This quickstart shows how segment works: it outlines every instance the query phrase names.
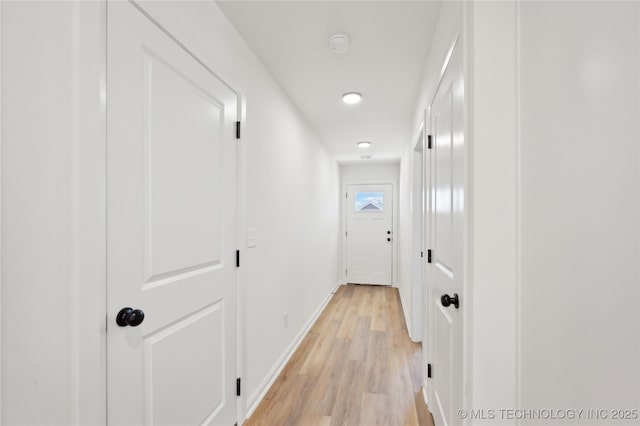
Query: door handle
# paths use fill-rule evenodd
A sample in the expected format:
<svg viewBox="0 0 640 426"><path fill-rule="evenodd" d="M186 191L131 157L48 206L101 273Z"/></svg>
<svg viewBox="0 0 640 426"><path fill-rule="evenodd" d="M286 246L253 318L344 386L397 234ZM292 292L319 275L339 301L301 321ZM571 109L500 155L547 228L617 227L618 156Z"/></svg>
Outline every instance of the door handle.
<svg viewBox="0 0 640 426"><path fill-rule="evenodd" d="M116 318L116 322L119 326L124 327L128 326L135 327L141 324L144 320L145 315L143 311L139 309L133 309L129 307L126 307L120 310Z"/></svg>
<svg viewBox="0 0 640 426"><path fill-rule="evenodd" d="M453 305L457 310L459 307L459 297L457 293L454 293L453 297L449 296L450 295L445 294L441 296L441 302L444 307L448 307L453 304Z"/></svg>
<svg viewBox="0 0 640 426"><path fill-rule="evenodd" d="M387 241L390 242L391 240L391 238L387 238Z"/></svg>
<svg viewBox="0 0 640 426"><path fill-rule="evenodd" d="M387 233L389 236L391 233L391 231L388 230Z"/></svg>

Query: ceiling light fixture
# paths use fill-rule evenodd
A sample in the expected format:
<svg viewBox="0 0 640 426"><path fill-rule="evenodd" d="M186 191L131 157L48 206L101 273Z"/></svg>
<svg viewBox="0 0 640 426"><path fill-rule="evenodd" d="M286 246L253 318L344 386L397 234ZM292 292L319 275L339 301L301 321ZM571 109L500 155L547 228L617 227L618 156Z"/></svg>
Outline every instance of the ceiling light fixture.
<svg viewBox="0 0 640 426"><path fill-rule="evenodd" d="M369 148L371 146L371 142L369 141L360 141L362 142L358 142L358 144L357 144L359 148L364 149Z"/></svg>
<svg viewBox="0 0 640 426"><path fill-rule="evenodd" d="M330 49L334 54L338 55L346 53L348 51L349 47L350 40L348 36L341 34L336 34L331 36L329 40L329 45Z"/></svg>
<svg viewBox="0 0 640 426"><path fill-rule="evenodd" d="M348 92L344 94L343 93L342 98L344 103L349 104L355 104L359 103L362 99L362 95L360 93L354 92Z"/></svg>

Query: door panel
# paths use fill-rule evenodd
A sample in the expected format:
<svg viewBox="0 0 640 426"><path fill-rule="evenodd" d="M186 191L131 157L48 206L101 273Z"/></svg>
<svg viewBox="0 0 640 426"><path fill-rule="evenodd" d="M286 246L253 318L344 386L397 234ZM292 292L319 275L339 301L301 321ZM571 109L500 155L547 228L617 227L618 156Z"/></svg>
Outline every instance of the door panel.
<svg viewBox="0 0 640 426"><path fill-rule="evenodd" d="M430 389L434 417L436 424L449 425L458 424L462 421L457 414L463 403L463 373L462 350L464 299L463 289L464 263L463 239L464 233L464 169L465 165L464 148L464 92L461 53L462 49L459 42L454 50L431 107L431 129L433 136L433 145L429 161L431 177L430 228L431 232L432 262L429 269L431 323L428 343L433 369ZM442 299L444 295L452 298L456 295L460 306Z"/></svg>
<svg viewBox="0 0 640 426"><path fill-rule="evenodd" d="M434 146L435 165L434 169L435 177L434 182L435 186L434 245L434 265L450 276L453 275L453 251L452 230L453 226L452 185L452 173L453 169L452 158L452 125L451 121L452 91L451 83L439 89L442 91L439 103L433 117L434 123Z"/></svg>
<svg viewBox="0 0 640 426"><path fill-rule="evenodd" d="M236 235L236 157L235 125L237 110L237 95L129 2L109 2L108 7L108 167L107 234L108 336L108 418L110 424L221 424L232 425L236 420L236 271L235 267ZM123 306L141 309L146 314L143 323L136 327L116 325L116 315Z"/></svg>
<svg viewBox="0 0 640 426"><path fill-rule="evenodd" d="M433 377L434 381L435 399L438 405L437 410L443 417L449 418L448 413L452 412L451 408L452 400L451 402L452 368L454 365L452 360L453 342L454 337L452 332L454 327L453 319L446 308L441 305L436 307L435 326L436 333L435 337L434 354L435 352L434 363L437 367L437 374L435 374L435 368ZM448 424L443 421L442 424Z"/></svg>
<svg viewBox="0 0 640 426"><path fill-rule="evenodd" d="M382 185L347 185L347 282L361 284L392 285L393 215L393 193L391 183Z"/></svg>
<svg viewBox="0 0 640 426"><path fill-rule="evenodd" d="M149 51L143 53L144 79L144 136L145 210L148 227L145 252L150 281L155 278L206 265L221 265L221 212L222 207L220 173L221 142L223 137L224 104L198 85L196 81L184 75ZM198 200L195 210L193 200Z"/></svg>
<svg viewBox="0 0 640 426"><path fill-rule="evenodd" d="M225 405L224 374L224 356L225 351L224 330L224 313L222 301L218 301L206 308L155 332L144 338L145 367L145 409L147 417L156 425L203 424L202 413L210 413L204 422L207 423L216 418ZM190 397L181 399L180 404L175 404L176 390L184 390ZM183 348L198 348L188 352ZM209 336L204 341L201 336Z"/></svg>

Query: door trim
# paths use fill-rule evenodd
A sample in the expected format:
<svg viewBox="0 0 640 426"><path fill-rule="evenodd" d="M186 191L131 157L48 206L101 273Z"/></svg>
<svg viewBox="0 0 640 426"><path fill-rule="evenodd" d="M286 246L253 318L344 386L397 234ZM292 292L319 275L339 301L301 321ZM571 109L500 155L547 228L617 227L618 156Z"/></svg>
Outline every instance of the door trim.
<svg viewBox="0 0 640 426"><path fill-rule="evenodd" d="M2 251L2 130L2 107L1 109L2 101L2 54L2 4L0 4L0 383L2 383L2 354L3 350L2 341L2 292L3 288L2 283L2 258L3 260ZM2 421L2 396L1 385L0 388L0 424Z"/></svg>
<svg viewBox="0 0 640 426"><path fill-rule="evenodd" d="M347 283L347 277L345 271L347 267L347 239L346 235L347 229L347 215L346 211L347 207L345 194L349 185L367 185L390 184L392 187L393 196L392 211L392 230L393 234L392 243L392 269L391 274L392 280L391 287L398 287L398 277L397 275L398 267L397 263L398 259L397 253L398 249L397 238L398 233L397 226L398 199L397 188L397 180L389 179L382 179L380 180L354 180L344 181L342 187L342 191L340 195L341 205L341 217L342 225L341 230L342 234L342 266L340 274L342 283Z"/></svg>
<svg viewBox="0 0 640 426"><path fill-rule="evenodd" d="M76 90L73 94L76 107L72 189L73 211L73 268L74 276L70 285L69 294L74 306L68 326L71 330L70 353L71 378L70 391L75 404L71 408L71 421L77 424L107 423L106 403L106 277L106 71L106 41L107 33L106 0L95 2L75 5L76 50L74 59Z"/></svg>
<svg viewBox="0 0 640 426"><path fill-rule="evenodd" d="M422 111L422 119L411 147L411 190L412 208L414 204L412 199L418 190L422 193L422 211L418 214L414 209L411 214L412 231L411 252L411 300L407 303L411 303L411 320L406 320L410 337L413 342L422 342L425 334L426 298L426 246L426 216L427 210L426 161L427 152L426 139L427 130L426 121L426 111ZM420 299L418 312L414 312L415 302L413 295L415 285L421 286L422 295ZM416 176L415 160L418 153L420 154L420 178ZM423 255L417 258L416 244L415 239L419 238L418 244ZM419 333L415 333L414 319L420 326ZM418 225L420 232L416 234L414 225ZM419 188L413 187L419 179ZM419 278L413 275L419 270ZM416 283L417 279L421 282Z"/></svg>

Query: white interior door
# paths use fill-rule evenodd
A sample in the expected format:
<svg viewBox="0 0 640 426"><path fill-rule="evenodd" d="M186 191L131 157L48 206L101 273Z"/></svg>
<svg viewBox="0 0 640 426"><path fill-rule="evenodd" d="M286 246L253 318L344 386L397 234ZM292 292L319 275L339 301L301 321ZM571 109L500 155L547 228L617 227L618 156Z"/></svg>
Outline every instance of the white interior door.
<svg viewBox="0 0 640 426"><path fill-rule="evenodd" d="M207 424L233 425L236 420L236 272L235 268L236 234L236 144L234 132L237 110L237 97L230 89L129 2L108 2L108 149L108 212L107 259L108 311L108 420L110 424L183 425ZM123 326L116 324L118 314L125 306L144 311L144 322L133 327L140 318L136 313L119 318L131 324Z"/></svg>
<svg viewBox="0 0 640 426"><path fill-rule="evenodd" d="M464 299L463 291L463 249L465 196L464 175L465 160L464 151L464 94L461 49L459 43L454 50L431 107L432 148L430 153L431 197L430 225L431 233L431 263L429 269L431 288L430 306L431 322L429 337L432 371L431 391L433 396L431 406L436 424L443 425L459 424L461 420L457 414L463 403L463 362L462 351Z"/></svg>
<svg viewBox="0 0 640 426"><path fill-rule="evenodd" d="M347 185L346 215L347 219L347 274L347 282L358 284L392 285L393 225L393 193L391 184L368 185Z"/></svg>

